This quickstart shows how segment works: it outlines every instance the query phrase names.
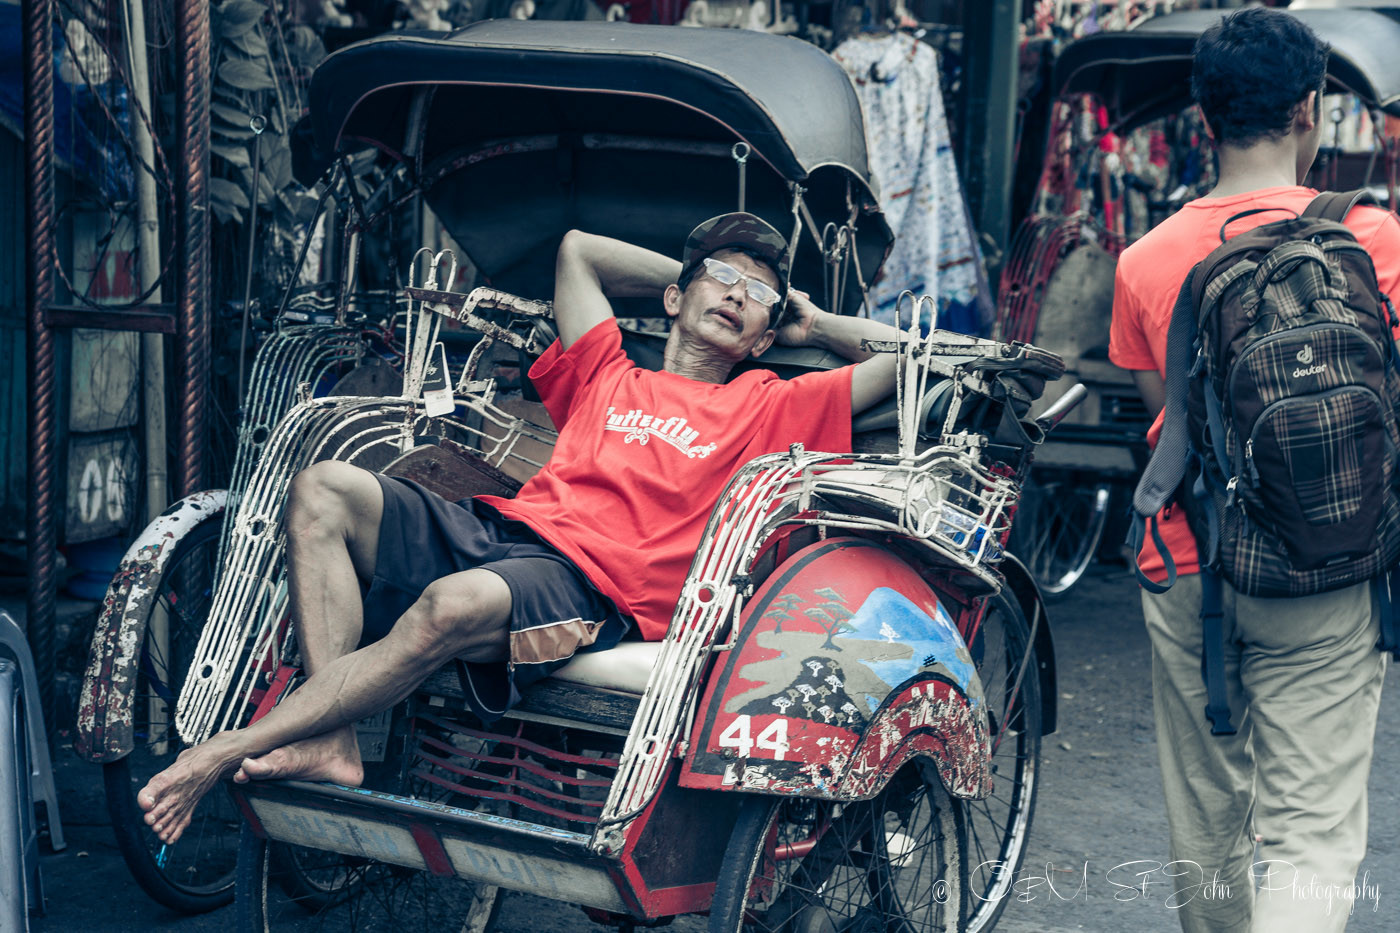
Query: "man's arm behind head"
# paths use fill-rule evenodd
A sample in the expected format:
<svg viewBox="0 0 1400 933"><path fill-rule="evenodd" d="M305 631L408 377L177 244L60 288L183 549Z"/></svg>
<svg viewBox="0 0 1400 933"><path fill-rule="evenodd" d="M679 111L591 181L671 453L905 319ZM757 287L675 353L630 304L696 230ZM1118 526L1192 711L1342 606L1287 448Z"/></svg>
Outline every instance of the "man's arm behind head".
<svg viewBox="0 0 1400 933"><path fill-rule="evenodd" d="M674 283L680 271L680 262L650 250L614 239L572 230L564 235L557 255L554 312L561 342L566 349L596 325L614 315L608 299L618 297L660 297L666 286Z"/></svg>
<svg viewBox="0 0 1400 933"><path fill-rule="evenodd" d="M852 413L857 414L893 393L897 359L894 353L874 354L860 346L863 340L897 340L900 332L891 325L865 318L835 315L817 308L805 292L790 290L787 323L778 331L777 342L788 345L821 347L857 363L852 374Z"/></svg>

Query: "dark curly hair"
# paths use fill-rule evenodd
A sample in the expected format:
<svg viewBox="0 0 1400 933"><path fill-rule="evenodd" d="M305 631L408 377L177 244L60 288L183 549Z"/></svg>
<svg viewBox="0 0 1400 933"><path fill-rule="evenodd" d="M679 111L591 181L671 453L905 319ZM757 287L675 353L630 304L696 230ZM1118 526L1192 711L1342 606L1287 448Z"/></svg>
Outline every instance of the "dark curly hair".
<svg viewBox="0 0 1400 933"><path fill-rule="evenodd" d="M1199 37L1194 50L1191 90L1218 142L1245 147L1264 139L1280 139L1288 133L1294 108L1312 91L1319 91L1319 106L1330 48L1307 25L1285 11L1263 8L1249 8L1229 14Z"/></svg>

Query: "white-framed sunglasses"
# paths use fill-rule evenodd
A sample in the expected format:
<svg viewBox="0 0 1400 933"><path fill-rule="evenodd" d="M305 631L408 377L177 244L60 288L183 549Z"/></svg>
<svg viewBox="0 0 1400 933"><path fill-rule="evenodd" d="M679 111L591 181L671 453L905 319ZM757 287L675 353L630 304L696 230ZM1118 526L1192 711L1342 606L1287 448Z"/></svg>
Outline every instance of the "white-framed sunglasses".
<svg viewBox="0 0 1400 933"><path fill-rule="evenodd" d="M766 307L771 308L779 302L782 296L775 290L763 282L745 275L737 269L717 259L706 258L701 260L706 274L724 286L729 287L742 280L745 284L745 291L749 298Z"/></svg>

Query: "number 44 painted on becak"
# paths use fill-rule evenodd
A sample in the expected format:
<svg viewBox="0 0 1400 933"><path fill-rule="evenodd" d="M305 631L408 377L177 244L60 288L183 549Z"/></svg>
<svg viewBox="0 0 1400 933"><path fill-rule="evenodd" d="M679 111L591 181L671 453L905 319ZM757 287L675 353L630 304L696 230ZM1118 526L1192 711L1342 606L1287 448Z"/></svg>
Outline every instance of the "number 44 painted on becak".
<svg viewBox="0 0 1400 933"><path fill-rule="evenodd" d="M757 736L756 740L751 737L752 717L748 715L738 715L720 735L718 743L720 748L737 748L738 757L748 758L753 750L770 751L775 760L782 761L789 749L788 738L788 719L778 716Z"/></svg>

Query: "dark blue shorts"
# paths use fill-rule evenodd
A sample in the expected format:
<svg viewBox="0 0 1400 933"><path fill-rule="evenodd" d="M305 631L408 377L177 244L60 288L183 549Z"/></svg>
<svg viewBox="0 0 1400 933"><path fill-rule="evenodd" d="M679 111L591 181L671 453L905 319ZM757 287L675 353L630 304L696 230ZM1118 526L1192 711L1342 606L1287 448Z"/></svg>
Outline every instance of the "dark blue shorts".
<svg viewBox="0 0 1400 933"><path fill-rule="evenodd" d="M434 580L470 569L488 569L505 580L512 594L510 663L465 662L463 679L469 707L485 721L495 720L520 698L518 690L566 664L575 652L611 648L626 634L631 624L610 599L599 593L571 561L540 538L525 524L502 517L494 508L468 499L453 503L411 481L377 474L385 501L375 569L365 596L362 645L382 638Z"/></svg>

